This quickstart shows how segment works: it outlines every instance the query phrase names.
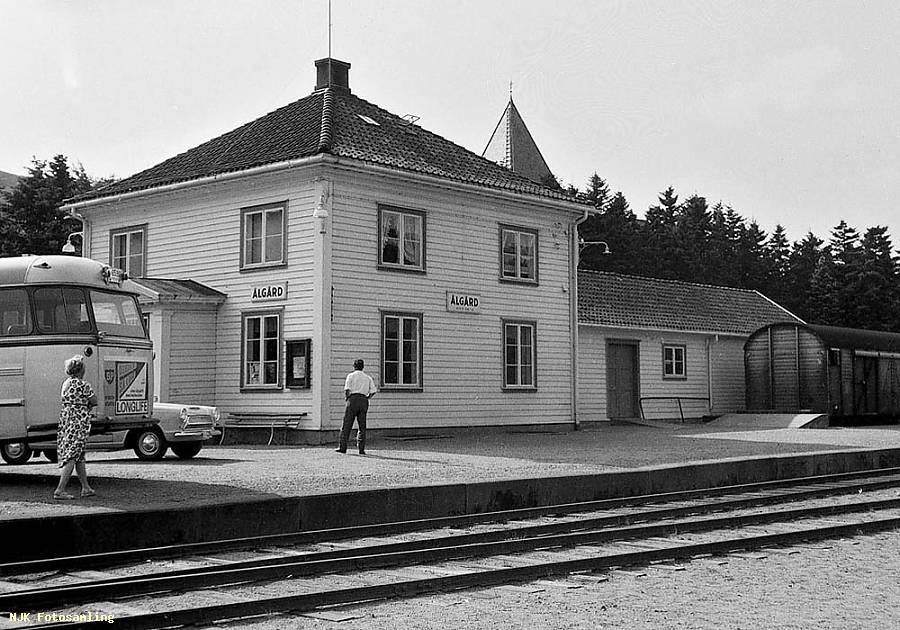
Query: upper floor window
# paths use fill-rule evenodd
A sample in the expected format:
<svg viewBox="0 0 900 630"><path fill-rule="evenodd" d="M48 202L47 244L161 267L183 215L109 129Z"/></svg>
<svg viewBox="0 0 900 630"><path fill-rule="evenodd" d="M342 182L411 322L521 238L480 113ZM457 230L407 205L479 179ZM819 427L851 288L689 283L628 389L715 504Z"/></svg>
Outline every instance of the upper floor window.
<svg viewBox="0 0 900 630"><path fill-rule="evenodd" d="M663 348L663 376L666 378L686 378L686 350L685 346L677 345L665 345Z"/></svg>
<svg viewBox="0 0 900 630"><path fill-rule="evenodd" d="M417 271L425 271L425 215L421 212L384 206L379 208L378 220L380 237L379 241L378 262L379 266L384 268Z"/></svg>
<svg viewBox="0 0 900 630"><path fill-rule="evenodd" d="M537 231L524 228L500 225L500 234L501 280L531 283L537 283L538 238Z"/></svg>
<svg viewBox="0 0 900 630"><path fill-rule="evenodd" d="M261 267L282 265L286 263L285 238L286 204L276 204L242 209L241 269L247 269Z"/></svg>
<svg viewBox="0 0 900 630"><path fill-rule="evenodd" d="M142 277L146 275L146 239L147 225L141 225L114 230L110 231L110 265L124 271L132 277Z"/></svg>
<svg viewBox="0 0 900 630"><path fill-rule="evenodd" d="M535 342L535 330L536 326L534 322L503 321L504 375L503 386L507 389L536 389Z"/></svg>

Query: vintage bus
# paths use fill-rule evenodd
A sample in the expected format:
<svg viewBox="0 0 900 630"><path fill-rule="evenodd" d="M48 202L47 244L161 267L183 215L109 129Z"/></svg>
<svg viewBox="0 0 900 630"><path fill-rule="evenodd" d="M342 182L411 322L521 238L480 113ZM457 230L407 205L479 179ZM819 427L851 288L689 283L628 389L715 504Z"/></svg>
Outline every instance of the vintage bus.
<svg viewBox="0 0 900 630"><path fill-rule="evenodd" d="M78 353L85 357L85 378L97 393L98 405L91 433L102 433L153 425L152 345L138 306L136 289L121 271L90 259L59 255L0 258L0 450L4 460L21 464L31 453L23 444L39 440L55 439L60 408L60 389L65 378L64 361Z"/></svg>

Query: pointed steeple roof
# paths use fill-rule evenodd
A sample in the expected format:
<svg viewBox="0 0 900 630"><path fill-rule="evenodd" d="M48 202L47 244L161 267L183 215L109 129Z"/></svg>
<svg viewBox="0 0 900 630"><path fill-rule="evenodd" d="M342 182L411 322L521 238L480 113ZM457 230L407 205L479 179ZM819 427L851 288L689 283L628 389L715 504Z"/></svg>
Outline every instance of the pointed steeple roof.
<svg viewBox="0 0 900 630"><path fill-rule="evenodd" d="M551 172L510 95L510 100L497 125L484 151L481 155L535 182L541 183L551 176Z"/></svg>

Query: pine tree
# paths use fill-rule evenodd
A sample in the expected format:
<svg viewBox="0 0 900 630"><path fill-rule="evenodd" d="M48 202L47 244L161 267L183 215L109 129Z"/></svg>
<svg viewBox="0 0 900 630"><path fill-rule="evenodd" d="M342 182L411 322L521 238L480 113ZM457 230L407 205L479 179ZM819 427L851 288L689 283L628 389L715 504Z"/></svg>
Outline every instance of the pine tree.
<svg viewBox="0 0 900 630"><path fill-rule="evenodd" d="M859 290L861 281L861 250L858 231L849 225L843 219L833 228L829 242L829 252L834 265L833 271L836 284L833 288L834 296L828 299L834 304L838 312L834 316L835 325L859 328L864 326L860 309L860 304L856 295Z"/></svg>
<svg viewBox="0 0 900 630"><path fill-rule="evenodd" d="M670 187L659 195L659 205L650 207L646 213L646 247L645 266L642 273L647 276L668 279L679 279L679 271L684 265L676 241L676 215L678 208L678 198L673 187Z"/></svg>
<svg viewBox="0 0 900 630"><path fill-rule="evenodd" d="M811 304L812 296L812 279L822 253L823 241L810 232L803 239L793 244L789 259L789 269L786 280L786 286L787 290L783 306L796 315L806 321L815 321L814 312Z"/></svg>
<svg viewBox="0 0 900 630"><path fill-rule="evenodd" d="M13 190L4 192L5 206L3 219L0 223L0 254L8 256L28 253L39 254L55 254L60 252L68 234L79 227L77 223L66 222L59 208L64 200L88 191L92 188L93 183L80 166L70 170L66 156L57 155L50 162L34 160L27 176L19 180Z"/></svg>
<svg viewBox="0 0 900 630"><path fill-rule="evenodd" d="M602 269L629 274L638 273L642 258L643 245L636 216L631 210L627 200L622 192L617 192L607 204L604 211L592 217L591 234L585 241L598 240L608 243L610 253L605 255L599 247L586 248L582 254L583 266L594 269Z"/></svg>
<svg viewBox="0 0 900 630"><path fill-rule="evenodd" d="M860 327L879 330L900 330L900 267L886 226L875 226L868 229L861 240L860 246L858 271L852 288L856 300L858 323Z"/></svg>
<svg viewBox="0 0 900 630"><path fill-rule="evenodd" d="M693 282L710 283L716 282L710 254L711 218L706 199L698 195L693 195L679 206L675 214L676 222L676 246L679 251L678 257L683 264L679 272L680 279Z"/></svg>
<svg viewBox="0 0 900 630"><path fill-rule="evenodd" d="M756 221L751 221L740 237L738 255L738 263L740 278L740 287L764 292L766 288L766 281L769 275L769 271L765 253L766 232L761 229Z"/></svg>
<svg viewBox="0 0 900 630"><path fill-rule="evenodd" d="M830 247L826 246L819 255L810 283L809 314L807 321L817 324L837 326L846 325L840 302L840 283L837 276L837 270L838 266L833 258Z"/></svg>
<svg viewBox="0 0 900 630"><path fill-rule="evenodd" d="M596 210L600 211L604 210L609 199L610 190L606 181L595 172L590 178L588 182L585 194L585 198L593 204Z"/></svg>
<svg viewBox="0 0 900 630"><path fill-rule="evenodd" d="M779 223L766 242L764 248L768 273L765 284L764 294L780 304L784 304L789 294L788 281L790 270L790 247L784 227Z"/></svg>

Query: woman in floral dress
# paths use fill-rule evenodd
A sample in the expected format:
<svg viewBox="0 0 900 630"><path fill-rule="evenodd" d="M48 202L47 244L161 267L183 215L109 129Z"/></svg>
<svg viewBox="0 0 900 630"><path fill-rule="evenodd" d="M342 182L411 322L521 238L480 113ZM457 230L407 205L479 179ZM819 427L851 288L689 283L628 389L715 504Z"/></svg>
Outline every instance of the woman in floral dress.
<svg viewBox="0 0 900 630"><path fill-rule="evenodd" d="M54 499L75 499L74 495L67 493L66 489L74 468L82 485L81 496L88 497L96 494L87 480L85 458L85 444L90 432L91 409L97 405L97 398L91 385L83 379L85 371L83 355L76 355L65 362L65 371L69 378L64 381L61 392L61 409L58 428L57 443L58 460L61 471L59 483L54 495Z"/></svg>

